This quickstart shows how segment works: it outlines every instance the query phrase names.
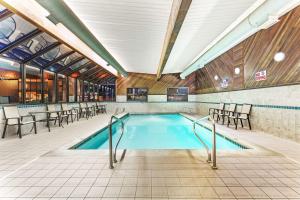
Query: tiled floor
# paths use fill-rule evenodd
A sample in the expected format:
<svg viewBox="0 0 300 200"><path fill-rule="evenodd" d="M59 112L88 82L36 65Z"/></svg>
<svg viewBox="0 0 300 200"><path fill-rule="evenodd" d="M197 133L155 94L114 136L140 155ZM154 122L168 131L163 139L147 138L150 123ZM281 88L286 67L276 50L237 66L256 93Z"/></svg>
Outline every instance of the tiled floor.
<svg viewBox="0 0 300 200"><path fill-rule="evenodd" d="M296 162L299 157L300 144L286 143L282 139L256 132L250 132L246 130L238 131L218 125L217 130L223 134L227 134L241 141L254 145L256 149L231 152L218 152L218 170L212 170L209 164L205 162L206 156L204 151L179 150L127 151L125 159L116 165L114 170L108 169L108 158L107 151L101 150L65 150L69 147L107 124L110 115L101 115L89 120L83 120L62 128L56 128L50 133L44 131L36 135L28 135L21 140L14 138L2 140L0 144L0 199L78 199L179 199L300 199L300 164Z"/></svg>

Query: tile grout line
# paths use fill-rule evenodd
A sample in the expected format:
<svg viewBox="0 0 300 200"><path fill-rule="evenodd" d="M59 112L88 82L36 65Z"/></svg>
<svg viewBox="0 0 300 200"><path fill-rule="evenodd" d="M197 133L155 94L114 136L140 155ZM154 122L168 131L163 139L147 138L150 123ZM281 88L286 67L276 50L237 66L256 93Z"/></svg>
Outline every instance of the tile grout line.
<svg viewBox="0 0 300 200"><path fill-rule="evenodd" d="M20 170L24 168L35 161L41 157L39 156L35 158L22 165L13 171L4 176L0 178L0 182L1 181L10 176L14 174Z"/></svg>

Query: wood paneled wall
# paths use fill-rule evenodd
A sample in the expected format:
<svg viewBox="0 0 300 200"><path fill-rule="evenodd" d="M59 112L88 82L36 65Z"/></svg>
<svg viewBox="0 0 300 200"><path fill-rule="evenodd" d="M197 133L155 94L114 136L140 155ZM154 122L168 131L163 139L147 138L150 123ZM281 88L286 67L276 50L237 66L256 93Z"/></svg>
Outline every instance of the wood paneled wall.
<svg viewBox="0 0 300 200"><path fill-rule="evenodd" d="M198 71L196 71L196 93L206 93L222 91L267 87L300 83L300 5L280 19L280 22L265 30L260 31L239 44L217 58ZM266 69L267 73L267 79L263 81L255 81L255 73ZM281 51L285 53L286 57L282 62L275 62L273 58L275 53ZM228 79L228 87L224 88L221 87L221 83L224 79ZM233 74L236 67L240 67L240 75ZM213 79L216 74L220 78L217 80Z"/></svg>
<svg viewBox="0 0 300 200"><path fill-rule="evenodd" d="M125 78L118 78L116 83L117 85L117 95L126 95L127 93L127 88L133 87L148 88L148 94L155 95L157 95L166 94L167 88L170 87L189 87L189 91L190 93L194 93L195 89L195 75L197 74L192 74L185 79L183 80L180 79L179 74L172 74L162 75L161 79L158 82L156 79L156 74L131 73L129 73L129 76Z"/></svg>

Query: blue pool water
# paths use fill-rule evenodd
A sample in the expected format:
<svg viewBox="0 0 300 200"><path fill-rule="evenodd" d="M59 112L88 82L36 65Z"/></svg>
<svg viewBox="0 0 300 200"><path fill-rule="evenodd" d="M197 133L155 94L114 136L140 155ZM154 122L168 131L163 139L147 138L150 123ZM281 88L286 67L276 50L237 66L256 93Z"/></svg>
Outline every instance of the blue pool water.
<svg viewBox="0 0 300 200"><path fill-rule="evenodd" d="M203 149L204 147L193 134L192 128L193 124L190 120L179 114L154 114L134 115L130 114L122 118L125 124L125 129L123 137L119 145L118 149ZM105 128L93 136L75 146L76 149L108 149L108 128ZM216 142L217 140L217 149L222 149L231 150L244 148L244 147L217 134ZM196 129L198 134L211 149L212 143L212 134L210 130L197 124ZM120 123L115 123L113 126L113 145L115 145L120 135Z"/></svg>

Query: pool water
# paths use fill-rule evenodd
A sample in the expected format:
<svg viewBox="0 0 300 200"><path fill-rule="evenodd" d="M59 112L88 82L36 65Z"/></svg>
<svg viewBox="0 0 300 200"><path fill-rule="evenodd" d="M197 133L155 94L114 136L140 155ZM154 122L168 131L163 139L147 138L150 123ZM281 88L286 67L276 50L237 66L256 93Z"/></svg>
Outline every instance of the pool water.
<svg viewBox="0 0 300 200"><path fill-rule="evenodd" d="M122 118L125 124L124 134L121 140L118 148L121 149L203 149L205 148L195 136L192 129L193 125L192 121L179 114L131 114ZM76 149L108 149L108 128L105 128L93 136L75 146ZM217 149L224 149L232 150L246 148L220 135L216 135ZM200 125L196 125L196 132L211 149L212 143L212 134L210 130ZM113 146L115 146L121 133L120 123L116 122L113 126Z"/></svg>

